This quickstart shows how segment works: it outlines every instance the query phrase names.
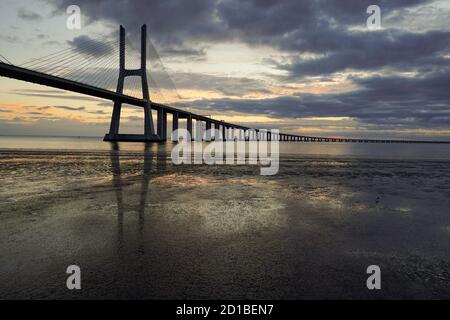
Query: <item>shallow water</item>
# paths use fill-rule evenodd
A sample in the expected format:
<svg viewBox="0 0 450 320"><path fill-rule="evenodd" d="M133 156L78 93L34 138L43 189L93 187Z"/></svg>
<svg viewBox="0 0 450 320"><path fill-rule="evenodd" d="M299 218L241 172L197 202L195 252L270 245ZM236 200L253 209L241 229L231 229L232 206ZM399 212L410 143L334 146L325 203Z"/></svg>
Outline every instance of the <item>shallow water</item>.
<svg viewBox="0 0 450 320"><path fill-rule="evenodd" d="M279 147L280 154L287 155L291 154L295 155L310 156L330 156L364 158L378 158L437 159L450 160L450 144L412 144L382 143L378 144L368 143L342 143L288 142L280 142ZM0 136L0 150L48 150L81 151L110 151L111 145L102 141L101 137L51 137L29 136ZM143 143L118 143L120 150L125 151L133 151L142 152L145 147ZM169 153L173 146L171 142L163 144L163 149ZM156 151L156 143L149 148Z"/></svg>
<svg viewBox="0 0 450 320"><path fill-rule="evenodd" d="M280 143L280 170L276 176L261 176L256 165L173 165L170 156L171 144L152 144L145 150L142 144L120 144L114 147L95 138L37 138L1 137L0 146L0 298L267 298L299 299L304 298L368 298L450 298L450 280L450 148L445 145L404 145L320 143ZM67 265L78 264L82 271L82 291L68 291L65 286ZM382 291L369 291L366 287L366 267L373 264L380 265L382 272Z"/></svg>

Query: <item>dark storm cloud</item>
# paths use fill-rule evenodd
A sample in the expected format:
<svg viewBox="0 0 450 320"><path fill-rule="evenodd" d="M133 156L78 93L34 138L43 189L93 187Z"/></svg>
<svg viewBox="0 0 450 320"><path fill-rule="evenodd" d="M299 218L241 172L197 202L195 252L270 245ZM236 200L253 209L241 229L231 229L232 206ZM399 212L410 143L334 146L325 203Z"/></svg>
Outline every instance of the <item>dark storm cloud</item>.
<svg viewBox="0 0 450 320"><path fill-rule="evenodd" d="M265 83L262 81L244 77L230 77L210 75L206 74L182 72L176 72L169 75L167 71L161 70L153 70L148 73L149 88L151 96L157 90L163 89L176 91L184 89L191 90L203 90L219 92L226 95L235 96L242 96L249 92L268 93ZM89 84L109 90L115 91L118 77L118 69L112 65L111 68L103 68L87 69L83 70L83 82ZM125 82L124 90L134 88L135 90L134 95L139 93L141 89L140 79L136 78L127 78ZM27 95L35 94L41 96L49 96L48 90L43 92L38 90L35 92L26 92ZM72 77L69 73L66 78L71 79ZM50 93L57 95L58 91Z"/></svg>
<svg viewBox="0 0 450 320"><path fill-rule="evenodd" d="M173 84L178 89L204 90L220 92L226 95L235 96L242 96L248 92L269 93L269 90L265 89L266 84L262 81L243 77L225 77L196 73L172 73L170 77L173 82L167 83L163 81L158 83L158 87L161 89L171 89ZM159 72L152 72L152 76L156 78L160 77Z"/></svg>
<svg viewBox="0 0 450 320"><path fill-rule="evenodd" d="M18 10L18 17L24 20L30 21L33 22L39 21L43 19L42 16L32 11L22 8Z"/></svg>
<svg viewBox="0 0 450 320"><path fill-rule="evenodd" d="M429 30L422 32L413 32L406 29L387 29L371 32L366 31L367 7L375 3L381 7L383 17L390 14L391 26L402 19L395 12L431 3L425 0L322 0L310 1L288 0L236 0L150 1L78 0L83 15L92 21L100 20L124 24L131 35L138 35L140 23L147 23L150 37L154 40L161 53L190 59L198 53L199 45L214 44L223 41L236 41L255 46L268 46L283 52L289 61L274 65L287 73L288 77L279 79L289 81L308 81L310 76L333 77L334 73L350 70L378 72L384 76L351 79L361 88L347 93L322 95L300 94L263 100L236 99L200 100L188 105L193 108L238 111L254 114L264 114L276 117L318 117L347 116L356 118L365 123L382 127L405 128L449 127L450 84L448 67L450 47L450 32L443 30ZM220 89L223 84L215 85L213 80L204 79L191 75L189 80L181 79L182 87L191 87ZM249 92L261 84L240 80L233 86L224 86L223 93L231 95L237 92ZM63 14L67 6L73 3L69 0L46 0ZM409 78L391 75L398 71L416 72L418 76ZM316 55L315 59L307 58L305 53Z"/></svg>
<svg viewBox="0 0 450 320"><path fill-rule="evenodd" d="M114 46L112 44L90 38L90 36L82 35L75 38L68 43L77 51L84 54L97 57L107 55L112 54L114 50Z"/></svg>
<svg viewBox="0 0 450 320"><path fill-rule="evenodd" d="M340 43L340 47L330 52L324 57L309 60L295 59L292 63L285 65L281 65L280 68L289 71L291 78L307 76L330 74L348 69L359 70L374 70L385 67L397 70L419 70L425 68L436 66L447 65L450 61L448 58L443 58L443 56L450 48L450 32L431 31L424 33L403 33L397 30L392 31L388 30L381 32L373 32L365 34L357 34L347 35L343 38L337 39Z"/></svg>
<svg viewBox="0 0 450 320"><path fill-rule="evenodd" d="M386 125L390 127L429 128L448 128L450 124L450 111L448 107L450 103L450 70L446 69L439 73L423 77L413 77L409 78L403 77L378 77L354 79L361 87L361 89L347 93L322 95L300 94L260 100L248 99L233 99L199 100L184 105L197 108L228 111L236 111L250 114L271 116L281 118L330 117L352 117L368 124Z"/></svg>
<svg viewBox="0 0 450 320"><path fill-rule="evenodd" d="M125 25L130 34L137 34L141 24L147 23L152 38L162 43L181 44L187 38L201 38L219 34L224 31L224 26L217 19L215 14L217 1L211 0L197 0L183 1L179 0L159 1L127 1L105 0L94 1L88 0L78 0L76 4L80 6L83 15L90 21L102 20ZM55 6L55 12L63 14L69 5L73 4L73 0L46 0Z"/></svg>
<svg viewBox="0 0 450 320"><path fill-rule="evenodd" d="M160 50L160 54L165 57L174 58L180 57L187 58L198 61L206 60L206 53L205 49L200 49L181 47L167 47Z"/></svg>
<svg viewBox="0 0 450 320"><path fill-rule="evenodd" d="M337 1L331 0L302 1L294 0L277 1L273 0L260 1L256 0L228 0L219 2L218 9L218 14L221 20L226 22L227 30L232 31L242 39L249 43L272 45L285 50L323 52L340 49L347 44L341 41L353 34L346 29L353 26L365 27L367 16L366 10L369 5L375 4L380 6L384 14L391 13L395 10L431 2L427 0L414 0L410 1L398 0L341 0Z"/></svg>
<svg viewBox="0 0 450 320"><path fill-rule="evenodd" d="M412 34L408 32L396 30L392 31L366 32L349 31L348 27L355 26L364 27L368 16L366 10L369 5L376 4L382 8L383 14L393 13L397 10L431 2L426 0L377 0L342 0L338 1L324 0L309 1L287 0L282 1L270 0L232 0L220 1L202 0L184 1L180 0L164 1L146 1L140 0L121 2L110 0L91 1L81 0L79 2L83 14L91 20L101 19L123 24L128 28L130 34L138 34L139 23L147 23L149 27L149 34L161 47L161 52L169 55L191 57L201 57L203 51L192 45L202 41L214 43L225 40L237 40L254 45L268 45L294 54L309 52L326 55L326 57L311 61L294 58L292 63L279 67L289 71L292 76L317 75L323 73L331 73L351 68L363 70L392 65L397 66L417 63L418 59L429 58L428 63L442 50L449 47L449 33L441 32L433 32L426 34ZM47 0L62 12L72 2L68 0ZM89 41L85 38L79 38L80 45Z"/></svg>
<svg viewBox="0 0 450 320"><path fill-rule="evenodd" d="M90 21L105 20L126 25L130 31L138 31L140 23L147 23L152 37L161 42L182 43L187 39L206 39L213 40L223 36L244 37L248 40L259 41L272 40L299 29L315 29L332 26L337 23L347 25L364 24L367 17L366 9L369 5L377 4L386 12L430 2L426 0L342 0L338 1L330 0L303 1L293 0L228 0L224 1L212 0L172 0L168 1L150 0L119 1L113 0L78 0L77 4L81 7L82 12ZM74 1L68 0L46 0L54 5L56 12L64 13L66 9Z"/></svg>
<svg viewBox="0 0 450 320"><path fill-rule="evenodd" d="M394 10L425 3L430 1L346 1L221 1L221 16L228 24L228 29L236 32L243 41L252 44L268 45L293 54L292 62L277 66L281 69L288 71L291 80L304 77L330 74L348 69L369 70L386 67L398 70L416 69L448 63L448 59L441 59L441 55L450 49L450 32L432 31L425 33L413 33L402 30L386 30L374 32L350 31L348 27L357 26L364 28L367 17L366 8L371 4L378 4L386 15ZM305 52L323 55L316 59L308 60L294 55Z"/></svg>

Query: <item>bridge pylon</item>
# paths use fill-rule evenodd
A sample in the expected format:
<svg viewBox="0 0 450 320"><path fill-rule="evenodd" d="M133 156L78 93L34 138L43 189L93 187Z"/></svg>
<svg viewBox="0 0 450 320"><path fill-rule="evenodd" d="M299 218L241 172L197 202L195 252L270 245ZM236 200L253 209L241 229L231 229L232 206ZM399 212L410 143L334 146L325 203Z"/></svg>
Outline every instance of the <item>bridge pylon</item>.
<svg viewBox="0 0 450 320"><path fill-rule="evenodd" d="M147 39L145 23L141 28L141 65L139 69L125 69L125 54L126 50L125 45L125 29L121 24L120 29L120 39L119 62L119 74L116 92L123 95L124 85L124 81L127 76L137 76L141 77L143 103L144 111L144 134L119 134L120 119L122 104L121 100L116 100L114 104L109 133L105 134L104 141L162 141L161 137L155 133L155 131L152 114L151 103L149 93L146 66L147 59L146 58L146 43Z"/></svg>

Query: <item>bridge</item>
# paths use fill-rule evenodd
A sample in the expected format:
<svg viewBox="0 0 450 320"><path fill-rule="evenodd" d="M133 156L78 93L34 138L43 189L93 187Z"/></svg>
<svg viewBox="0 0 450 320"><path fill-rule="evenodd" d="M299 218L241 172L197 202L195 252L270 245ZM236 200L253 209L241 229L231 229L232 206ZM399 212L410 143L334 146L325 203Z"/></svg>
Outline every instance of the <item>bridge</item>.
<svg viewBox="0 0 450 320"><path fill-rule="evenodd" d="M203 123L207 131L212 128L218 135L214 135L205 139L226 140L232 139L247 140L268 140L314 142L388 143L450 143L450 141L432 141L342 138L308 136L289 134L251 128L215 119L163 104L154 102L150 99L147 72L147 45L146 24L141 29L140 67L135 69L127 69L125 65L126 49L125 29L120 25L120 36L118 52L119 66L117 76L104 75L100 72L112 64L111 56L115 57L114 50L110 50L109 43L99 43L95 45L85 45L78 50L68 49L32 60L22 65L15 65L0 54L0 76L11 78L112 101L113 107L109 132L105 134L104 141L132 141L159 142L167 140L167 115L172 114L172 131L178 130L181 118L186 120L186 128L193 138L193 120L195 120L196 136L202 137ZM124 134L119 132L122 104L127 104L142 108L144 113L144 134ZM140 77L141 92L139 96L125 92L124 84L127 77ZM153 120L152 110L156 111L157 119L156 129ZM88 58L80 59L80 51L84 52ZM116 91L112 90L112 81L116 82ZM85 76L84 71L88 74L90 69L90 82ZM99 74L92 74L92 70L97 70ZM173 136L173 140L177 141L179 137Z"/></svg>

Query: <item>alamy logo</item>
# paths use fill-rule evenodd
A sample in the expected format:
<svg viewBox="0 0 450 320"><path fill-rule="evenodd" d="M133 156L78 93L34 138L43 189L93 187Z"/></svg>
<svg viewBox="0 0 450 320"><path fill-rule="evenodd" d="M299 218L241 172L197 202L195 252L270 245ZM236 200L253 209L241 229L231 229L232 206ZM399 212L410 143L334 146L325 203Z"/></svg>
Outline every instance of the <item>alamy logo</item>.
<svg viewBox="0 0 450 320"><path fill-rule="evenodd" d="M222 134L219 130L208 129L203 136L196 135L196 140L192 142L192 138L190 132L185 129L177 129L172 134L172 141L176 137L179 141L172 150L171 155L173 163L177 165L184 164L206 164L210 165L225 164L229 165L240 164L261 165L260 172L261 175L275 175L279 169L279 143L278 138L279 130L248 130L246 136L241 132L235 132L231 129L224 140ZM209 144L203 144L202 140L209 141Z"/></svg>
<svg viewBox="0 0 450 320"><path fill-rule="evenodd" d="M371 5L367 8L366 13L371 14L367 19L366 24L368 29L371 30L377 30L381 29L381 10L379 6L377 5Z"/></svg>
<svg viewBox="0 0 450 320"><path fill-rule="evenodd" d="M66 25L69 30L77 30L81 29L81 10L79 6L75 5L71 5L67 7L66 11L69 16L66 21Z"/></svg>
<svg viewBox="0 0 450 320"><path fill-rule="evenodd" d="M66 273L71 275L67 278L66 285L69 290L75 290L73 289L80 290L81 288L81 270L79 266L75 265L71 265L67 267Z"/></svg>
<svg viewBox="0 0 450 320"><path fill-rule="evenodd" d="M381 271L379 266L375 265L369 265L371 266L367 267L366 274L371 274L368 278L366 282L366 285L369 290L372 290L377 289L377 290L381 289Z"/></svg>

